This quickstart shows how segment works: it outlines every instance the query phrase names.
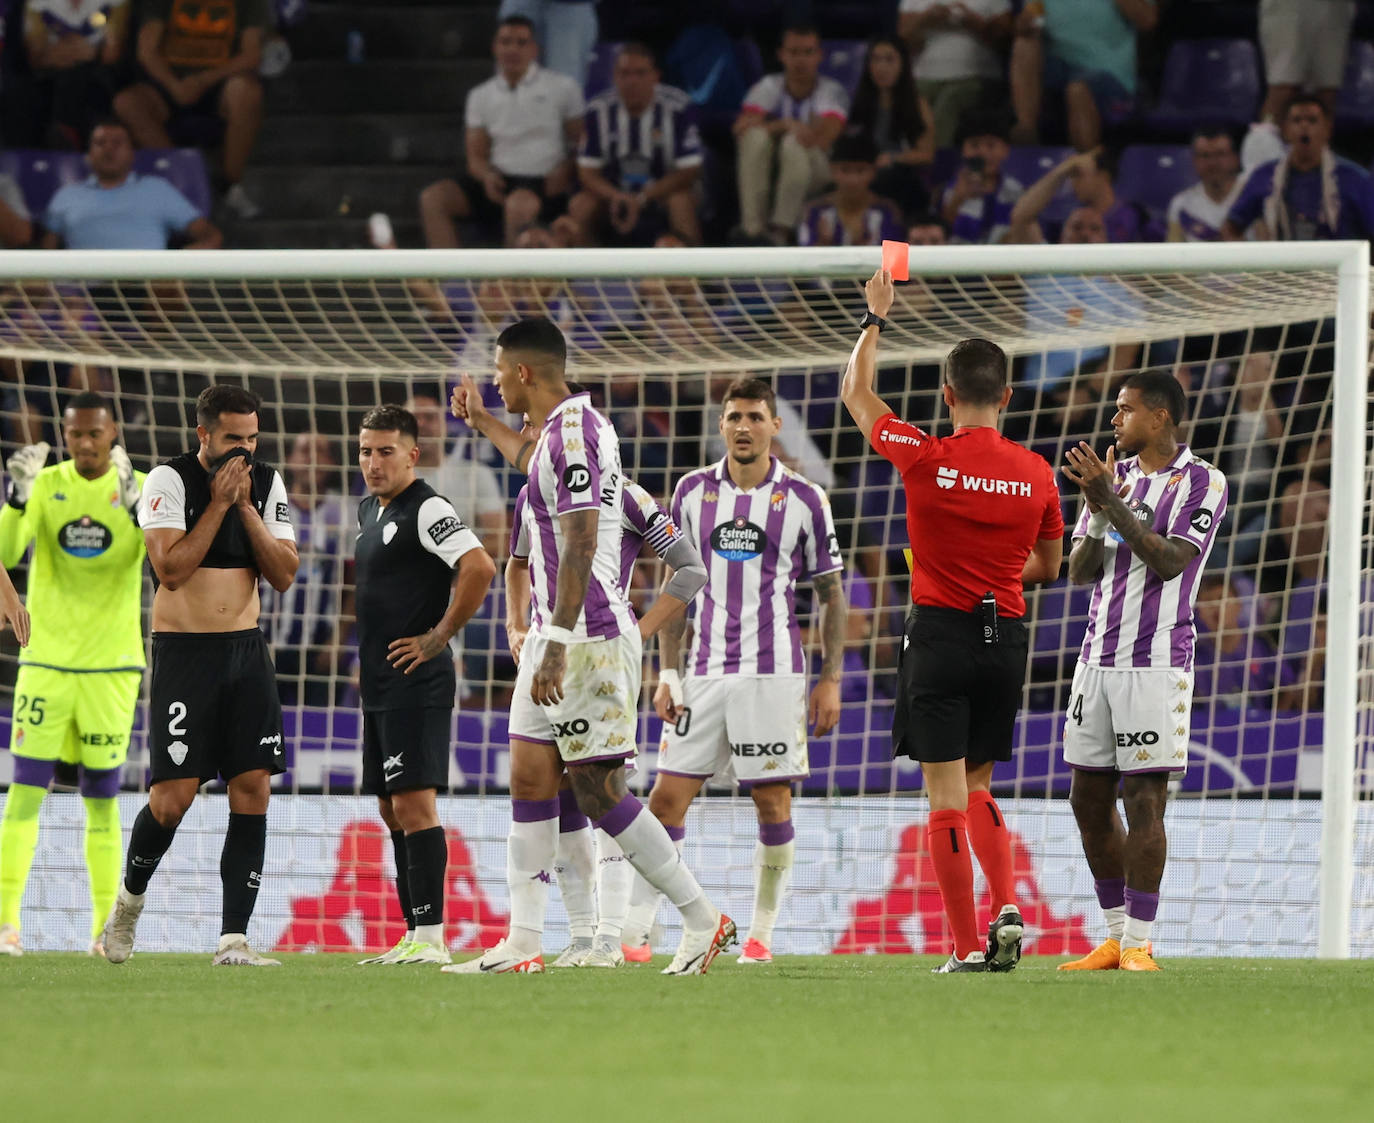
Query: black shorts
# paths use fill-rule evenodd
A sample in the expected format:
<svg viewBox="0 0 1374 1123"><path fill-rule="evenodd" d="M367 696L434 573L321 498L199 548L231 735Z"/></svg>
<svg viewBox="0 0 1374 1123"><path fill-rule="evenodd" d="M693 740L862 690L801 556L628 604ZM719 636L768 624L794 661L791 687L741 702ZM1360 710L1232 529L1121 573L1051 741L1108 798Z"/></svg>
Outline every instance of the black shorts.
<svg viewBox="0 0 1374 1123"><path fill-rule="evenodd" d="M462 173L456 178L469 203L472 220L496 232L503 231L504 213L502 206L491 201L487 196L482 182L469 174ZM527 189L540 198L541 206L538 222L548 224L567 210L568 196L564 194L549 196L544 191L545 177L507 175L503 173L506 184L507 193L517 189Z"/></svg>
<svg viewBox="0 0 1374 1123"><path fill-rule="evenodd" d="M1020 706L1028 659L1028 632L1021 618L999 617L999 643L985 644L980 615L944 608L921 606L912 608L906 620L904 645L899 660L899 680L892 737L895 754L926 762L964 760L975 765L1011 759L1016 715Z"/></svg>
<svg viewBox="0 0 1374 1123"><path fill-rule="evenodd" d="M365 711L363 715L363 758L362 791L366 794L380 794L398 791L448 788L452 708L427 707L421 708Z"/></svg>
<svg viewBox="0 0 1374 1123"><path fill-rule="evenodd" d="M281 708L270 651L260 628L224 633L153 633L148 717L152 782L197 777L203 782L219 776L226 780L245 772L262 769L274 775L286 770Z"/></svg>

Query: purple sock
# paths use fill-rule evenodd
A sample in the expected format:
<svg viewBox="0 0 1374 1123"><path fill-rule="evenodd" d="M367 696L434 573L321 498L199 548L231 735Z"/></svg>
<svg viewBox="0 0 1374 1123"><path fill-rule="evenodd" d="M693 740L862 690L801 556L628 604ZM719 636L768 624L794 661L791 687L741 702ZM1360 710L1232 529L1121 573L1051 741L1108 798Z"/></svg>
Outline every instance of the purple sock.
<svg viewBox="0 0 1374 1123"><path fill-rule="evenodd" d="M675 843L682 842L685 838L685 825L681 826L668 826L665 828L670 839Z"/></svg>
<svg viewBox="0 0 1374 1123"><path fill-rule="evenodd" d="M578 806L575 795L569 788L560 791L558 799L559 807L560 833L566 833L575 831L585 828L589 825L589 819L582 812Z"/></svg>
<svg viewBox="0 0 1374 1123"><path fill-rule="evenodd" d="M514 822L537 822L559 818L559 802L556 798L545 800L528 800L512 798L512 816Z"/></svg>
<svg viewBox="0 0 1374 1123"><path fill-rule="evenodd" d="M627 793L607 814L594 822L596 826L612 837L618 836L630 825L643 809L642 803L632 794Z"/></svg>
<svg viewBox="0 0 1374 1123"><path fill-rule="evenodd" d="M1095 879L1094 886L1100 907L1105 910L1122 907L1126 899L1127 890L1124 878Z"/></svg>
<svg viewBox="0 0 1374 1123"><path fill-rule="evenodd" d="M760 823L758 829L758 840L765 846L781 846L793 841L795 837L795 831L791 819L780 823Z"/></svg>
<svg viewBox="0 0 1374 1123"><path fill-rule="evenodd" d="M1124 899L1127 916L1139 920L1150 922L1155 920L1159 904L1159 894L1125 888L1124 893Z"/></svg>

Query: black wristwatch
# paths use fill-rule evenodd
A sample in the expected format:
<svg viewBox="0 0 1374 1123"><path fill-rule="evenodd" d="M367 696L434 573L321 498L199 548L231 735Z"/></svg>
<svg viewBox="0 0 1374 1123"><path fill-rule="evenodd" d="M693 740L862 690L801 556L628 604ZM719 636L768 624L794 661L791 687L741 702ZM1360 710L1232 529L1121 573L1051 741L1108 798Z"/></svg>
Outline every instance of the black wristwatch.
<svg viewBox="0 0 1374 1123"><path fill-rule="evenodd" d="M888 321L874 313L870 310L865 312L858 325L861 330L865 329L869 326L875 326L879 329L880 333L888 327Z"/></svg>

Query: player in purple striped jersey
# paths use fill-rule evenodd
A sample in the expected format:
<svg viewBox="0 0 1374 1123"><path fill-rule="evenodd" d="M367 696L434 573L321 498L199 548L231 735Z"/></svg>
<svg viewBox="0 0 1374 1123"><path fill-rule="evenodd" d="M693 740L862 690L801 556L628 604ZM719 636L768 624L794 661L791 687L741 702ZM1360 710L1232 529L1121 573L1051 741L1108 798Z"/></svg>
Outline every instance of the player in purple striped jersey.
<svg viewBox="0 0 1374 1123"><path fill-rule="evenodd" d="M558 832L558 786L566 765L579 808L620 844L630 865L672 900L683 915L684 936L666 974L703 975L717 955L735 939L735 923L714 908L676 851L665 829L626 789L623 763L635 753L642 650L639 628L619 580L623 483L616 432L585 394L570 394L565 379L566 343L560 329L546 318L520 320L497 336L495 383L508 410L525 414L541 433L529 455L530 571L533 612L539 623L524 642L509 722L513 821L508 847L510 929L505 939L476 960L446 968L453 973L537 972L545 969L540 947ZM512 432L485 411L477 385L466 375L452 402L454 409L516 464L522 461L522 450L507 448Z"/></svg>
<svg viewBox="0 0 1374 1123"><path fill-rule="evenodd" d="M554 868L569 921L571 944L551 966L618 967L625 963L621 940L635 875L617 841L602 830L596 831L595 900L593 904L592 832L566 782L560 793L560 831ZM648 546L672 571L653 607L639 620L640 635L646 643L668 619L681 615L708 578L699 554L648 492L627 477L622 502L621 586L628 594L636 561ZM528 559L531 526L525 487L517 497L506 581L508 614L507 631L511 652L517 662L532 622Z"/></svg>
<svg viewBox="0 0 1374 1123"><path fill-rule="evenodd" d="M1112 423L1119 463L1110 447L1103 462L1085 442L1068 450L1064 474L1081 488L1086 502L1075 531L1068 576L1074 584L1094 584L1086 633L1073 682L1064 740L1065 760L1073 769L1071 801L1109 932L1108 939L1083 959L1061 965L1061 969L1157 970L1150 938L1167 851L1164 818L1169 774L1186 769L1196 633L1194 607L1199 581L1227 506L1227 483L1222 472L1195 456L1179 437L1186 406L1182 387L1169 372L1145 371L1128 377L1119 393ZM1127 826L1116 810L1117 788L1123 789Z"/></svg>
<svg viewBox="0 0 1374 1123"><path fill-rule="evenodd" d="M728 452L720 463L688 474L677 484L672 501L672 517L704 557L710 578L693 603L694 633L683 677L678 670L686 620L669 621L660 636L661 673L654 706L665 724L650 808L680 841L687 809L706 779L728 768L753 797L760 826L754 864L754 913L740 963L771 962L771 941L795 857L790 784L807 776L807 720L821 737L838 722L847 610L840 553L825 492L771 456L772 438L780 430L772 387L758 379L739 379L725 391L719 427ZM823 660L820 678L807 702L807 670L795 608L795 585L802 578L811 578L819 601ZM626 943L643 943L655 901L640 887Z"/></svg>

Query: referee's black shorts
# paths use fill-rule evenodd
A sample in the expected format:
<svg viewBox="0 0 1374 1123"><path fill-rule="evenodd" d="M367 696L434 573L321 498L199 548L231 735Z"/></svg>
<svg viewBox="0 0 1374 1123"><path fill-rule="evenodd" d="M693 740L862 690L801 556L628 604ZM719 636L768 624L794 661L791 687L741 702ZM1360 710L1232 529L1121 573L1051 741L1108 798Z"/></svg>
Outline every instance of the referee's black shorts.
<svg viewBox="0 0 1374 1123"><path fill-rule="evenodd" d="M426 789L447 790L449 783L452 709L444 707L418 707L412 708L363 711L363 748L362 793L381 795L399 791Z"/></svg>
<svg viewBox="0 0 1374 1123"><path fill-rule="evenodd" d="M262 631L257 627L228 633L157 633L153 634L148 723L152 782L197 777L203 782L219 776L227 781L241 773L261 769L277 775L286 769L282 715L271 654Z"/></svg>
<svg viewBox="0 0 1374 1123"><path fill-rule="evenodd" d="M965 760L973 765L1011 760L1015 720L1021 701L1028 659L1028 631L1022 618L999 617L999 643L985 644L980 614L939 607L912 606L906 621L893 728L894 754L925 762Z"/></svg>

